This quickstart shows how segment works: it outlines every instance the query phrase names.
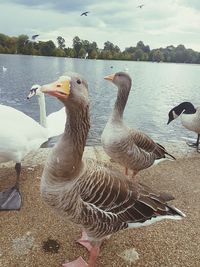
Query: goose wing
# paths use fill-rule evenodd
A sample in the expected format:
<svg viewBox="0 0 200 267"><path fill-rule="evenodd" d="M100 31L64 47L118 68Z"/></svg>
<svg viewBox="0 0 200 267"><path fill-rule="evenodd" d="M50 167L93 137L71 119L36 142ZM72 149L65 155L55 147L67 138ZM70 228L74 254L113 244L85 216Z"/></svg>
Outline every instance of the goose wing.
<svg viewBox="0 0 200 267"><path fill-rule="evenodd" d="M134 183L125 178L121 173L99 166L95 170L93 168L85 175L85 179L79 184L80 196L83 204L81 218L85 218L85 222L96 236L102 236L110 234L124 228L131 227L138 223L142 224L152 218L178 215L180 218L183 214L167 204L168 201L174 198L167 194L159 194L153 191L145 185Z"/></svg>
<svg viewBox="0 0 200 267"><path fill-rule="evenodd" d="M157 159L165 157L165 154L168 154L164 147L159 144L154 142L150 137L143 133L138 131L137 132L131 131L129 142L130 147L133 142L137 147L145 152L154 154L156 158Z"/></svg>

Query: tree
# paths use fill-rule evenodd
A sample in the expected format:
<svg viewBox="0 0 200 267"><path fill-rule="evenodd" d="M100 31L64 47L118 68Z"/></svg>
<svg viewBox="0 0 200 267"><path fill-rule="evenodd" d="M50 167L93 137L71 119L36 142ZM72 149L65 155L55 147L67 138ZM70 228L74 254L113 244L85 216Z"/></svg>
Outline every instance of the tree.
<svg viewBox="0 0 200 267"><path fill-rule="evenodd" d="M79 51L79 56L80 58L84 58L87 53L85 49L82 47Z"/></svg>
<svg viewBox="0 0 200 267"><path fill-rule="evenodd" d="M58 48L63 49L65 48L65 39L63 37L59 36L57 37L58 47Z"/></svg>
<svg viewBox="0 0 200 267"><path fill-rule="evenodd" d="M17 52L20 54L26 54L26 45L27 45L29 41L29 37L26 35L19 35L17 41Z"/></svg>
<svg viewBox="0 0 200 267"><path fill-rule="evenodd" d="M75 38L74 36L73 43L73 47L75 51L75 56L78 57L79 57L79 52L82 46L82 43L79 37L77 35Z"/></svg>
<svg viewBox="0 0 200 267"><path fill-rule="evenodd" d="M54 43L52 42L54 41L49 40L51 41L44 42L40 42L40 54L44 56L51 56L55 55L55 49L56 47Z"/></svg>
<svg viewBox="0 0 200 267"><path fill-rule="evenodd" d="M158 49L157 49L153 51L152 58L153 61L160 62L164 60L164 56L162 52Z"/></svg>

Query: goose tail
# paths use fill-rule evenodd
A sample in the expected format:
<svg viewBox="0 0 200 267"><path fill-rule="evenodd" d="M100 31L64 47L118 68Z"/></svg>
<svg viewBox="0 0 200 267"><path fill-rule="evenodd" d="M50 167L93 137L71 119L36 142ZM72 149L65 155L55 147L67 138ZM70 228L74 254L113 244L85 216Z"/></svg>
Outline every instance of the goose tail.
<svg viewBox="0 0 200 267"><path fill-rule="evenodd" d="M175 160L177 159L172 155L166 151L165 147L164 147L158 143L156 143L161 150L163 151L164 155L165 158L166 156L166 155L172 159Z"/></svg>

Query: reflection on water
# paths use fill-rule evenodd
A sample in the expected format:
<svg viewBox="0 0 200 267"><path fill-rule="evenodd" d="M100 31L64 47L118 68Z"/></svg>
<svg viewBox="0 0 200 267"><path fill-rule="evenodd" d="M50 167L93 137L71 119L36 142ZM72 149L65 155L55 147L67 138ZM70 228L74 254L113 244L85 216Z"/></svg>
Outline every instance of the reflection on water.
<svg viewBox="0 0 200 267"><path fill-rule="evenodd" d="M26 100L27 93L33 84L44 84L56 79L65 72L70 71L81 73L88 80L91 103L91 128L88 140L88 145L100 144L100 137L116 98L117 90L112 84L103 79L104 76L128 68L130 74L133 80L132 89L130 93L128 102L125 110L124 119L129 126L137 128L145 132L157 141L162 142L179 140L184 137L196 137L195 135L183 128L178 120L173 122L167 127L168 113L171 108L183 101L189 101L196 105L200 105L200 65L195 65L140 62L114 61L74 59L10 55L0 55L0 103L11 106L22 111L35 119L39 122L39 112L36 98L30 100ZM52 97L46 96L47 114L57 110L62 107L61 103ZM2 72L2 66L7 68L6 72Z"/></svg>

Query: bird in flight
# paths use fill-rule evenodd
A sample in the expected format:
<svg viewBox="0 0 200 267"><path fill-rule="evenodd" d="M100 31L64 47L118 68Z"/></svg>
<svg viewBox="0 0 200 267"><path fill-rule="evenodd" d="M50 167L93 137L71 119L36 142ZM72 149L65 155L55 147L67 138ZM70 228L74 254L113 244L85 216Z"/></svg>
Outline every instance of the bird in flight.
<svg viewBox="0 0 200 267"><path fill-rule="evenodd" d="M84 16L82 15L86 16L88 16L86 15L90 12L88 11L84 12L79 16Z"/></svg>
<svg viewBox="0 0 200 267"><path fill-rule="evenodd" d="M32 36L32 40L34 40L40 35L38 34Z"/></svg>
<svg viewBox="0 0 200 267"><path fill-rule="evenodd" d="M143 4L138 6L137 7L137 8L141 8L145 5Z"/></svg>

